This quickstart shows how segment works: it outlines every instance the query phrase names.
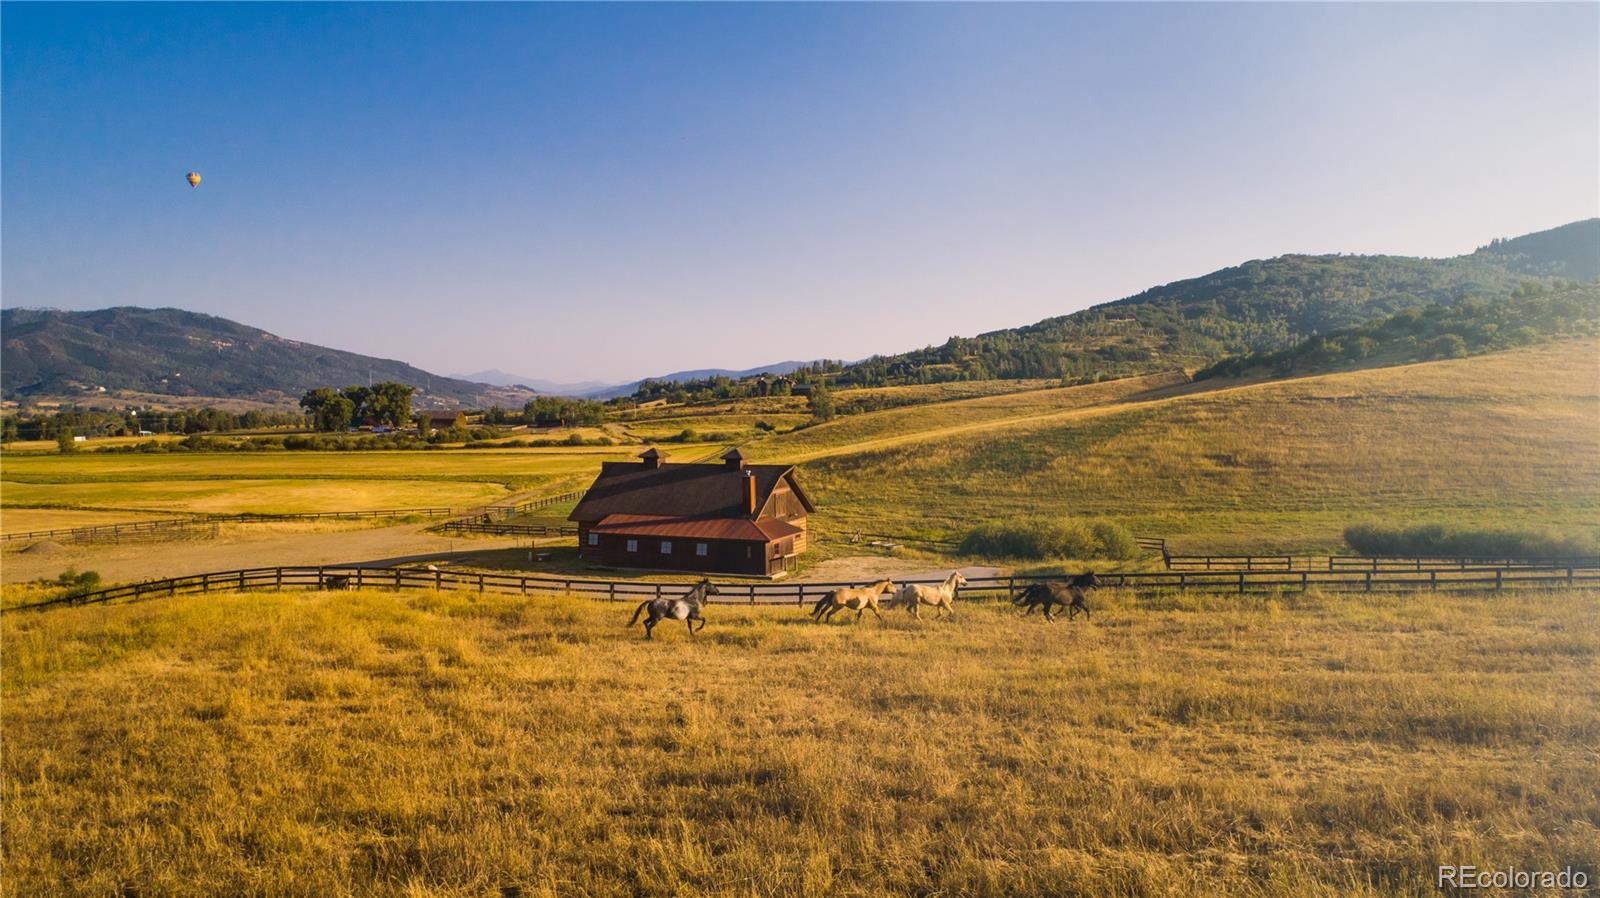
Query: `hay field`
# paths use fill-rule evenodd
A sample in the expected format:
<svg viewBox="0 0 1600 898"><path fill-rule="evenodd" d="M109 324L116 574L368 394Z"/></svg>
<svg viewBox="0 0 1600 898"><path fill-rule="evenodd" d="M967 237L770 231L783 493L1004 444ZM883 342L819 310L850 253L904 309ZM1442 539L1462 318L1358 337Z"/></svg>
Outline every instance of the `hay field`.
<svg viewBox="0 0 1600 898"><path fill-rule="evenodd" d="M220 513L246 512L289 513L443 506L462 507L502 500L518 492L542 489L557 491L586 485L603 459L628 457L635 453L629 447L564 447L560 449L358 452L193 453L140 455L6 456L0 469L0 499L7 507L58 506Z"/></svg>
<svg viewBox="0 0 1600 898"><path fill-rule="evenodd" d="M1027 514L1111 516L1143 533L1181 537L1189 550L1296 550L1337 547L1344 525L1362 520L1445 520L1486 525L1593 527L1600 521L1600 342L1577 341L1481 357L1233 386L1206 382L1153 399L1142 397L1047 414L1021 414L968 425L961 412L987 400L905 410L918 417L950 409L946 424L926 417L928 429L890 428L892 412L844 421L853 442L834 439L823 426L758 444L763 457L816 456L801 469L808 490L827 514L815 518L821 529L954 536L977 522Z"/></svg>
<svg viewBox="0 0 1600 898"><path fill-rule="evenodd" d="M116 607L5 614L0 664L5 895L196 895L243 894L462 896L1097 895L1432 896L1435 864L1468 863L1535 869L1593 862L1600 839L1600 617L1594 592L1256 598L1097 596L1093 622L1046 624L997 607L961 604L957 621L813 625L797 610L714 607L698 642L667 626L652 644L622 626L631 609L586 601L376 591L198 596Z"/></svg>

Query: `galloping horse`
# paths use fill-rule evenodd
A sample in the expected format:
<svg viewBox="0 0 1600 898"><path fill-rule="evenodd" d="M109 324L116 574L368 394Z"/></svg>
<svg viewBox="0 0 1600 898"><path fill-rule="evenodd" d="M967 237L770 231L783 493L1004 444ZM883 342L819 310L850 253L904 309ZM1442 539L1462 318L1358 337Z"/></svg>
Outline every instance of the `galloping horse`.
<svg viewBox="0 0 1600 898"><path fill-rule="evenodd" d="M628 625L630 629L648 609L644 625L647 639L653 639L652 631L654 626L663 619L668 618L685 621L692 638L696 632L695 621L699 621L701 630L707 624L701 613L708 596L719 594L719 590L707 579L703 579L681 597L664 597L646 600L639 605Z"/></svg>
<svg viewBox="0 0 1600 898"><path fill-rule="evenodd" d="M885 579L866 587L855 588L847 587L835 589L827 593L815 603L811 616L817 621L830 620L834 614L843 609L850 609L858 611L856 621L860 620L865 610L872 610L881 623L884 619L879 611L879 596L884 593L891 592L896 588L891 580Z"/></svg>
<svg viewBox="0 0 1600 898"><path fill-rule="evenodd" d="M1098 587L1101 583L1092 571L1072 577L1068 582L1050 581L1035 583L1026 588L1012 604L1027 608L1026 614L1031 614L1037 606L1043 605L1045 620L1054 622L1055 618L1052 613L1053 606L1060 605L1067 608L1070 622L1080 610L1086 617L1090 616L1090 610L1085 602L1085 590Z"/></svg>
<svg viewBox="0 0 1600 898"><path fill-rule="evenodd" d="M920 606L925 605L940 608L939 616L943 617L947 613L953 615L952 603L957 589L968 582L959 571L953 571L940 586L930 586L918 584L907 584L901 587L895 599L896 604L904 603L913 616L920 620Z"/></svg>

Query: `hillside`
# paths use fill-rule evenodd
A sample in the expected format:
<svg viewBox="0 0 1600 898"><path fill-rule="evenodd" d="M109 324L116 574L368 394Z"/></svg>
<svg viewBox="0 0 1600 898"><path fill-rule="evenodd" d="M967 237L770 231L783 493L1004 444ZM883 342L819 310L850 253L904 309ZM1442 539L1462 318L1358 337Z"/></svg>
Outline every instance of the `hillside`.
<svg viewBox="0 0 1600 898"><path fill-rule="evenodd" d="M41 395L72 395L100 391L133 391L163 395L241 398L295 398L310 388L393 380L419 388L417 405L520 405L532 393L438 376L398 361L376 358L287 339L223 318L180 310L120 307L86 312L22 309L0 310L0 328L3 332L3 394L9 399Z"/></svg>
<svg viewBox="0 0 1600 898"><path fill-rule="evenodd" d="M1600 516L1600 386L1592 375L1600 344L1590 337L1469 358L1263 382L1216 379L1180 386L1158 379L1049 390L855 416L753 443L746 452L760 460L802 461L802 477L820 510L814 525L822 533L954 538L977 523L1034 515L1114 517L1142 533L1171 536L1190 549L1306 550L1339 546L1344 526L1361 521L1453 521L1491 526L1590 527Z"/></svg>
<svg viewBox="0 0 1600 898"><path fill-rule="evenodd" d="M1600 217L1510 239L1493 241L1473 254L1475 258L1495 264L1520 274L1556 277L1583 282L1600 278Z"/></svg>
<svg viewBox="0 0 1600 898"><path fill-rule="evenodd" d="M909 381L1030 377L1079 378L1203 366L1224 356L1284 349L1317 334L1432 305L1450 306L1466 299L1507 300L1529 292L1530 287L1555 287L1555 278L1587 282L1600 275L1600 218L1492 244L1470 255L1440 260L1399 256L1293 255L1254 261L1150 289L1131 297L1021 327L994 331L970 338L954 337L941 346L875 358L843 367L836 380L842 385L869 385Z"/></svg>

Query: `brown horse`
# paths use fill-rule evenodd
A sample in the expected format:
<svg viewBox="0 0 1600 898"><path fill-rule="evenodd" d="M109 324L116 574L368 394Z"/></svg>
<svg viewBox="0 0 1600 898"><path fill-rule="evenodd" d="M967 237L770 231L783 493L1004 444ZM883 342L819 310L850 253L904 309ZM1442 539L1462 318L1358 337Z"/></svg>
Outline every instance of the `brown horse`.
<svg viewBox="0 0 1600 898"><path fill-rule="evenodd" d="M831 620L832 616L840 610L849 609L858 611L856 621L860 620L865 610L871 610L881 623L884 620L879 610L879 598L882 594L893 591L895 587L891 580L885 579L866 587L843 587L830 591L815 603L811 616L816 621Z"/></svg>
<svg viewBox="0 0 1600 898"><path fill-rule="evenodd" d="M1070 622L1080 611L1090 617L1090 610L1085 602L1085 590L1098 587L1101 582L1091 570L1065 581L1048 581L1035 583L1026 588L1012 604L1027 608L1026 614L1031 614L1037 606L1043 606L1046 621L1054 621L1053 605L1066 606Z"/></svg>
<svg viewBox="0 0 1600 898"><path fill-rule="evenodd" d="M925 605L938 608L940 617L953 613L952 603L959 587L967 583L966 578L958 571L954 571L941 585L931 586L919 584L907 584L901 587L895 599L896 604L904 603L911 614L920 620L920 606Z"/></svg>

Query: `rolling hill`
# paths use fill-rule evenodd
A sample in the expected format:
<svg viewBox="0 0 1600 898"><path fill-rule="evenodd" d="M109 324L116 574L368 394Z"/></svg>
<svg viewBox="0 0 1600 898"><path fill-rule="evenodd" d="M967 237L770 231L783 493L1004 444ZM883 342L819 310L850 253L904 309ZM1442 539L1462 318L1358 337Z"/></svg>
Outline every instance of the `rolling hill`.
<svg viewBox="0 0 1600 898"><path fill-rule="evenodd" d="M72 395L101 389L177 396L238 397L293 400L310 388L392 380L418 387L417 405L521 405L532 392L442 377L403 363L290 340L223 318L176 309L119 307L85 312L24 309L0 310L0 329L3 333L3 393L7 400L40 395Z"/></svg>
<svg viewBox="0 0 1600 898"><path fill-rule="evenodd" d="M876 385L901 382L1030 377L1083 378L1202 366L1225 356L1285 349L1311 336L1434 305L1452 306L1466 299L1506 300L1560 286L1562 281L1588 282L1600 276L1600 219L1591 219L1509 240L1497 241L1469 255L1440 259L1395 256L1293 255L1254 261L1150 289L1130 297L1025 326L952 339L940 346L869 359L843 368L836 378L839 385Z"/></svg>

